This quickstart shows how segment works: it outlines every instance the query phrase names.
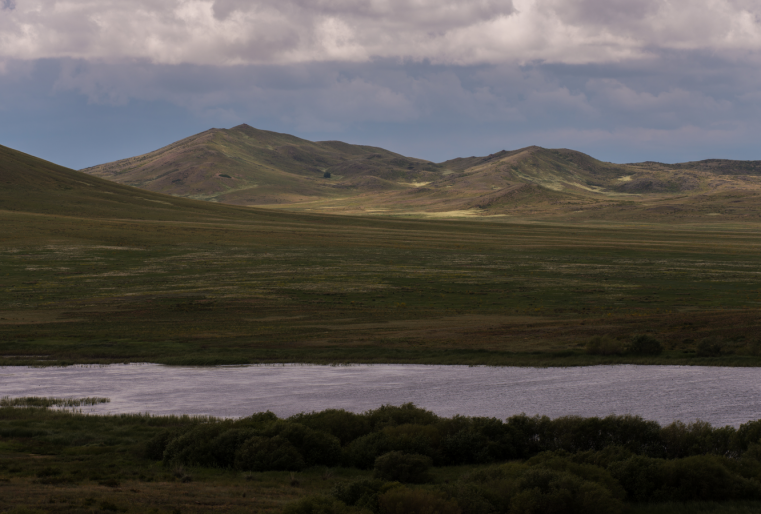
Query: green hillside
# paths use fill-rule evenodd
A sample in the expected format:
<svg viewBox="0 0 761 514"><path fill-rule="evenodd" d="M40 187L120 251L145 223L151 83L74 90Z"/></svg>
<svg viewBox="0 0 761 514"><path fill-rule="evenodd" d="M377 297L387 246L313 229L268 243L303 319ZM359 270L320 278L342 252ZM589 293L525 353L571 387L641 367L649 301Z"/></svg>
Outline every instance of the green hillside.
<svg viewBox="0 0 761 514"><path fill-rule="evenodd" d="M83 170L89 174L156 192L223 203L310 212L428 217L468 217L511 216L570 221L602 220L692 222L709 220L736 221L761 220L761 162L714 160L669 165L649 162L623 165L603 162L575 150L547 149L535 146L478 157L456 158L439 164L407 157L376 147L353 145L337 141L313 142L291 136L241 125L230 129L212 129L144 155Z"/></svg>
<svg viewBox="0 0 761 514"><path fill-rule="evenodd" d="M0 209L13 212L62 215L75 217L96 218L175 220L241 217L244 210L230 207L226 208L209 203L192 201L137 189L75 171L0 145Z"/></svg>
<svg viewBox="0 0 761 514"><path fill-rule="evenodd" d="M302 202L308 200L345 197L352 189L367 187L376 190L403 189L408 183L437 176L440 169L431 163L417 159L412 159L375 147L352 145L335 141L316 143L289 135L255 129L246 124L229 129L212 129L147 154L86 169L86 173L157 192L233 204L250 205ZM332 175L329 179L325 177L326 171Z"/></svg>

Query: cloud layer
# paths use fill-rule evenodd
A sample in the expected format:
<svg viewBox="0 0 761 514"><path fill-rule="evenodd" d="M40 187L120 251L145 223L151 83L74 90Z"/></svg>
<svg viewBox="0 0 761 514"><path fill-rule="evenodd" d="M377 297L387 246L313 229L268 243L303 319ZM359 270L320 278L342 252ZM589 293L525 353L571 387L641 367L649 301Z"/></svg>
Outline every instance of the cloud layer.
<svg viewBox="0 0 761 514"><path fill-rule="evenodd" d="M144 136L146 124L163 128L164 133L187 135L209 127L245 123L315 139L338 139L386 146L403 153L437 160L535 144L572 147L615 162L652 159L671 161L712 157L761 158L755 135L761 130L761 6L757 0L131 0L0 0L0 110L10 130L0 126L0 141L28 141L29 149L50 147L69 137L82 141L117 129L123 131L122 144L93 162L75 151L58 161L79 167L155 149L128 145ZM69 130L54 142L40 138L34 128L56 126L63 111L83 117L77 131ZM19 127L30 126L28 136Z"/></svg>
<svg viewBox="0 0 761 514"><path fill-rule="evenodd" d="M718 52L757 51L761 48L761 7L757 0L436 0L133 0L4 0L0 23L0 55L6 58L27 59L51 58L114 59L134 58L160 64L240 65L245 64L284 64L333 61L366 62L375 58L397 58L457 65L512 62L601 63L652 58L661 50L709 50Z"/></svg>

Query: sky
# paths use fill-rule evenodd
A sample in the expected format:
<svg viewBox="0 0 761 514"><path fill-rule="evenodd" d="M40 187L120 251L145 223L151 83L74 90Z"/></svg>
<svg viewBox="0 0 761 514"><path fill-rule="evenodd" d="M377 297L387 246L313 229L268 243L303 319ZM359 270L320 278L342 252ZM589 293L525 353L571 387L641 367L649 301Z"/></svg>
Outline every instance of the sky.
<svg viewBox="0 0 761 514"><path fill-rule="evenodd" d="M378 146L407 155L437 161L537 145L549 148L572 148L609 162L680 162L710 158L761 160L761 0L0 0L0 143L75 169L145 153L212 127L229 128L242 123L314 140L336 140Z"/></svg>

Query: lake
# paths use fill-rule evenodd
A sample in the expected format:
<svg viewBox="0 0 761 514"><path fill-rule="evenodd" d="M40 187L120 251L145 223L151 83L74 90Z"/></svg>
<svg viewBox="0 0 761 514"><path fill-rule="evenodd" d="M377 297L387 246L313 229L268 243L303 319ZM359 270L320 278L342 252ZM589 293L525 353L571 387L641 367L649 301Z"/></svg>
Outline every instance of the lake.
<svg viewBox="0 0 761 514"><path fill-rule="evenodd" d="M103 413L147 412L154 414L181 414L244 417L256 412L270 410L282 417L305 411L339 408L359 412L389 404L413 403L443 416L461 415L505 418L514 414L602 416L613 414L634 414L660 422L704 420L715 426L734 425L761 418L761 372L756 368L742 368L626 365L562 368L473 367L464 366L378 365L323 366L315 365L263 365L207 367L173 367L151 364L54 367L0 367L0 396L110 397L111 403L85 408L84 412Z"/></svg>

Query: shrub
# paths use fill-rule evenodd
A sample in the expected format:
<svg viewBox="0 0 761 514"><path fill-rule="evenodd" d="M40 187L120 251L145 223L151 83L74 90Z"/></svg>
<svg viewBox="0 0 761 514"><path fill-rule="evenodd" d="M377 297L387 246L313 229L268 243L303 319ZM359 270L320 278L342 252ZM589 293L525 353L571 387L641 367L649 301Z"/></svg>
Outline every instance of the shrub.
<svg viewBox="0 0 761 514"><path fill-rule="evenodd" d="M696 346L696 355L702 357L715 357L721 355L722 351L722 346L718 339L711 337L700 340Z"/></svg>
<svg viewBox="0 0 761 514"><path fill-rule="evenodd" d="M342 453L340 442L337 438L327 433L314 430L297 423L278 422L265 431L265 435L277 435L289 441L302 455L307 466L320 465L331 466L340 463Z"/></svg>
<svg viewBox="0 0 761 514"><path fill-rule="evenodd" d="M421 483L429 480L428 471L432 463L430 458L419 454L409 454L397 451L393 451L380 456L375 460L374 471L374 476L380 479L405 483Z"/></svg>
<svg viewBox="0 0 761 514"><path fill-rule="evenodd" d="M283 514L344 514L348 513L350 509L342 502L336 499L327 497L312 497L305 498L287 505L283 510Z"/></svg>
<svg viewBox="0 0 761 514"><path fill-rule="evenodd" d="M737 451L741 452L747 450L751 444L761 442L761 420L757 420L753 421L750 421L741 425L737 430L733 438L733 448Z"/></svg>
<svg viewBox="0 0 761 514"><path fill-rule="evenodd" d="M422 454L430 457L435 461L441 461L440 455L437 449L441 438L439 432L435 426L429 425L405 424L404 425L390 426L383 429L383 432L386 436L390 450L399 451L412 454Z"/></svg>
<svg viewBox="0 0 761 514"><path fill-rule="evenodd" d="M509 505L509 499L504 503L506 508L498 508L491 500L488 496L492 496L489 491L485 491L483 488L473 484L458 484L453 492L454 497L461 508L466 514L496 514L499 512L506 512Z"/></svg>
<svg viewBox="0 0 761 514"><path fill-rule="evenodd" d="M163 458L165 449L172 439L174 439L177 435L174 431L164 430L157 434L146 443L144 450L145 457L152 460L162 460Z"/></svg>
<svg viewBox="0 0 761 514"><path fill-rule="evenodd" d="M748 500L761 498L761 486L757 481L746 479L729 471L723 463L721 458L714 456L695 456L686 458L664 462L663 467L664 484L661 490L657 494L657 498L677 501L700 500L705 501Z"/></svg>
<svg viewBox="0 0 761 514"><path fill-rule="evenodd" d="M228 425L214 423L216 424L202 424L197 426L185 433L173 439L167 444L163 457L165 463L178 462L189 465L212 466L218 466L212 450L212 441L222 432L228 427Z"/></svg>
<svg viewBox="0 0 761 514"><path fill-rule="evenodd" d="M611 496L610 492L599 484L587 481L568 473L541 468L535 468L527 471L517 482L518 491L512 499L510 512L525 514L563 513L574 514L612 514L623 511L623 504Z"/></svg>
<svg viewBox="0 0 761 514"><path fill-rule="evenodd" d="M243 429L235 428L223 432L210 442L209 453L216 466L226 468L232 468L235 464L235 456L238 449L247 440L255 435L255 431L251 429Z"/></svg>
<svg viewBox="0 0 761 514"><path fill-rule="evenodd" d="M360 480L355 482L345 483L340 483L333 487L332 495L336 498L350 506L354 505L364 496L377 494L384 482L381 480Z"/></svg>
<svg viewBox="0 0 761 514"><path fill-rule="evenodd" d="M633 337L627 349L627 353L635 355L660 355L663 351L663 346L659 340L647 335L640 335Z"/></svg>
<svg viewBox="0 0 761 514"><path fill-rule="evenodd" d="M661 435L666 458L681 458L696 455L710 454L721 455L727 455L731 450L736 437L736 430L732 427L714 428L706 422L701 421L685 424L679 420L661 429Z"/></svg>
<svg viewBox="0 0 761 514"><path fill-rule="evenodd" d="M599 466L591 464L575 462L571 460L566 452L544 452L534 457L526 462L527 465L533 467L539 467L559 472L569 473L574 476L586 481L595 483L605 488L612 497L621 500L625 498L626 494L625 490L617 480L613 478L609 471Z"/></svg>
<svg viewBox="0 0 761 514"><path fill-rule="evenodd" d="M377 430L384 427L408 424L425 425L435 424L439 419L437 415L429 411L417 407L412 403L407 403L400 406L384 405L379 408L366 413L367 418L371 425L372 429Z"/></svg>
<svg viewBox="0 0 761 514"><path fill-rule="evenodd" d="M378 512L378 496L391 488L401 486L397 481L391 483L380 480L362 480L346 484L339 484L335 486L332 493L334 497L348 505L370 510L372 512Z"/></svg>
<svg viewBox="0 0 761 514"><path fill-rule="evenodd" d="M361 469L370 469L374 464L376 458L388 452L392 449L387 435L383 432L375 432L359 438L355 440L347 447L346 452L347 460L351 465Z"/></svg>
<svg viewBox="0 0 761 514"><path fill-rule="evenodd" d="M548 434L551 433L553 421L547 416L538 416L530 417L525 414L520 414L507 418L507 425L512 431L514 435L514 446L516 449L516 454L513 458L525 458L535 454L542 450L547 448L542 446L548 438Z"/></svg>
<svg viewBox="0 0 761 514"><path fill-rule="evenodd" d="M757 481L744 478L728 469L723 458L716 456L707 456L703 455L674 460L656 459L638 456L610 466L611 473L626 489L630 499L637 501L680 501L697 500L708 501L745 500L761 498L761 485Z"/></svg>
<svg viewBox="0 0 761 514"><path fill-rule="evenodd" d="M560 449L575 453L585 451L599 451L608 446L623 446L636 453L648 453L658 449L661 443L660 434L661 427L655 422L646 421L637 416L618 416L612 415L604 418L593 417L585 418L578 416L564 416L548 422L542 428L542 435L540 439L541 449L552 450Z"/></svg>
<svg viewBox="0 0 761 514"><path fill-rule="evenodd" d="M620 355L624 354L626 349L623 343L606 335L602 336L594 336L586 345L586 351L588 354L601 355Z"/></svg>
<svg viewBox="0 0 761 514"><path fill-rule="evenodd" d="M253 437L247 440L237 451L235 457L235 466L244 471L299 471L307 466L302 456L294 446L286 439L279 436L270 438L260 437Z"/></svg>
<svg viewBox="0 0 761 514"><path fill-rule="evenodd" d="M756 338L751 340L746 343L745 348L747 352L751 355L757 355L761 354L761 339Z"/></svg>
<svg viewBox="0 0 761 514"><path fill-rule="evenodd" d="M371 428L369 420L364 415L348 412L342 409L329 409L321 412L303 413L292 416L289 420L303 425L315 430L325 432L337 437L342 445L347 445L352 441L371 432Z"/></svg>
<svg viewBox="0 0 761 514"><path fill-rule="evenodd" d="M445 462L450 465L478 463L484 463L492 461L493 459L490 453L490 442L488 438L472 428L468 428L457 432L449 436L442 441L441 448Z"/></svg>
<svg viewBox="0 0 761 514"><path fill-rule="evenodd" d="M448 500L442 495L430 491L413 489L409 489L405 487L398 487L390 490L378 497L379 510L381 514L460 514L461 510L455 500Z"/></svg>

